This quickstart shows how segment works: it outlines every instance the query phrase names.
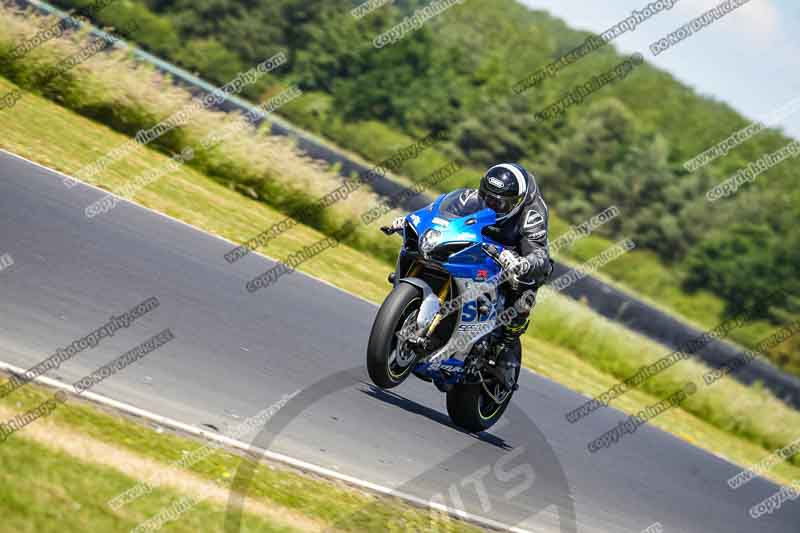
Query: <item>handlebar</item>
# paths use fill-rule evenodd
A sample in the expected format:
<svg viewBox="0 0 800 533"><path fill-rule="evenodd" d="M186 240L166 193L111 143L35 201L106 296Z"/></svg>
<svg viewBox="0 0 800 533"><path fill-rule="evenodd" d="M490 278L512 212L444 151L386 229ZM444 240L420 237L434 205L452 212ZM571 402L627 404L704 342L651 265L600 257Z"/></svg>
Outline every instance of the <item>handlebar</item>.
<svg viewBox="0 0 800 533"><path fill-rule="evenodd" d="M383 226L379 229L386 235L392 235L392 234L401 232L404 230L401 228L394 228L390 226Z"/></svg>

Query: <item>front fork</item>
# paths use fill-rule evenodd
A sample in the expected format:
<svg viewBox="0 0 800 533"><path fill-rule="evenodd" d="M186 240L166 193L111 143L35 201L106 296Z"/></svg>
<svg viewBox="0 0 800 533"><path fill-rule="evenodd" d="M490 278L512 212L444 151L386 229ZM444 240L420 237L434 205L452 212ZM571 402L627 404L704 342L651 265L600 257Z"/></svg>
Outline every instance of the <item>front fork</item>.
<svg viewBox="0 0 800 533"><path fill-rule="evenodd" d="M419 261L415 261L402 278L397 277L395 283L399 283L403 280L416 286L423 291L423 302L420 309L418 318L417 329L414 336L421 347L425 347L436 328L446 316L443 309L451 291L452 277L448 277L434 297L432 289L425 281L417 277L422 270L423 266ZM402 266L398 260L398 274L402 274Z"/></svg>
<svg viewBox="0 0 800 533"><path fill-rule="evenodd" d="M450 292L450 287L453 279L449 277L437 294L439 301L440 307L439 311L435 314L431 323L424 335L425 339L430 338L433 332L445 316L443 308Z"/></svg>

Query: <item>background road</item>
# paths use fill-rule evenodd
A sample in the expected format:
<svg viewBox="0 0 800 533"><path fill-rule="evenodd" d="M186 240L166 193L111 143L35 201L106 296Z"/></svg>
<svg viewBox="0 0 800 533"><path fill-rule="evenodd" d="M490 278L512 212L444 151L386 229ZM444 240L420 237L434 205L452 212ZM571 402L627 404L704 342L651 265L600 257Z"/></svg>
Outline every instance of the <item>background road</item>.
<svg viewBox="0 0 800 533"><path fill-rule="evenodd" d="M226 426L258 412L285 395L348 369L359 368L355 382L301 411L273 441L272 450L426 498L440 491L451 506L458 497L470 512L536 531L558 531L558 508L574 502L578 531L639 532L658 520L667 532L798 532L800 506L791 503L757 521L747 516L748 508L777 491L777 486L757 479L733 492L725 481L741 469L646 425L608 449L590 455L585 445L624 418L621 412L606 408L573 425L563 416L586 398L524 370L514 404L500 427L480 436L465 434L449 424L442 395L430 385L414 379L387 394L373 389L362 367L375 306L301 274L285 275L277 285L249 295L243 284L273 264L254 253L230 266L223 259L231 244L126 202L90 221L82 210L105 193L82 185L67 190L57 174L0 151L0 253L10 253L16 264L0 273L0 360L27 368L150 296L158 297L162 305L94 349L83 352L50 375L71 383L166 327L173 330L175 340L97 386L93 391L193 425ZM505 461L501 473L526 462L533 466L533 485L507 502L506 495L524 479L498 476L498 461ZM490 499L481 499L474 483L465 483L463 478L480 473Z"/></svg>

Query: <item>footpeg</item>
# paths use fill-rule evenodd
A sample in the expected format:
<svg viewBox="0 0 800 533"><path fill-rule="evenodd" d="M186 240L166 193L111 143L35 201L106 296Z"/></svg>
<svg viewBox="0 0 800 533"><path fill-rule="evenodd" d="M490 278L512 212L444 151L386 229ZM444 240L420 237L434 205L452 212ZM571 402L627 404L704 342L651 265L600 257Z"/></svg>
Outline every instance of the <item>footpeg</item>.
<svg viewBox="0 0 800 533"><path fill-rule="evenodd" d="M395 284L396 277L396 273L394 272L393 272L388 275L388 282L393 285Z"/></svg>

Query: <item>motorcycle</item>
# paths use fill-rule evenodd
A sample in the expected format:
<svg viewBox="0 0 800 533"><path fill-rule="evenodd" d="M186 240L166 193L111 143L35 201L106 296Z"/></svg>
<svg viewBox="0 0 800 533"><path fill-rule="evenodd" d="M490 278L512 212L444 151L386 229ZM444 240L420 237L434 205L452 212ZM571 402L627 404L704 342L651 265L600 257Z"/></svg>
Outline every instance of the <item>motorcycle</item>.
<svg viewBox="0 0 800 533"><path fill-rule="evenodd" d="M395 388L411 375L433 384L446 395L447 411L454 424L471 432L487 430L500 419L516 389L521 363L521 344L517 338L500 362L498 357L503 337L499 327L515 316L516 309L506 301L502 270L497 260L504 247L481 234L483 229L496 223L496 215L474 190L461 189L441 196L429 206L407 215L403 229L380 228L386 234L403 232L403 242L395 271L388 278L394 287L379 309L372 327L367 348L367 370L374 384L383 389Z"/></svg>

